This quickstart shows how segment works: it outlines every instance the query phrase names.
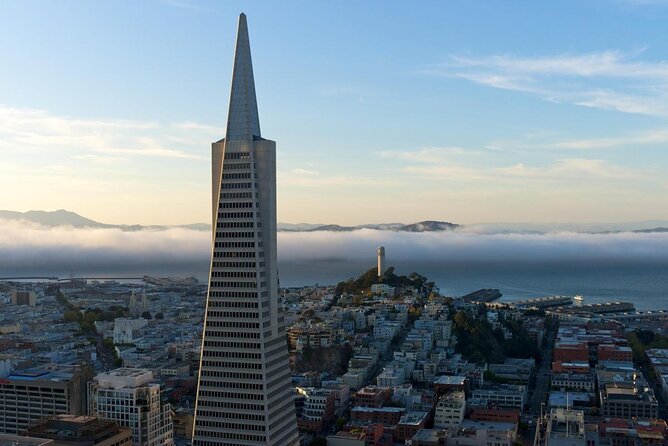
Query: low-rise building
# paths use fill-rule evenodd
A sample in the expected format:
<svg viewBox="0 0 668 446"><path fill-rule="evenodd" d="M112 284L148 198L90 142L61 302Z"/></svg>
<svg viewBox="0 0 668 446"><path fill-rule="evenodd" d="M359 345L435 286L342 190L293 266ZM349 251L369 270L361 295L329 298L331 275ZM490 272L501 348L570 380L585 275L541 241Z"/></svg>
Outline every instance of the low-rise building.
<svg viewBox="0 0 668 446"><path fill-rule="evenodd" d="M551 410L547 418L545 438L545 446L587 446L585 428L584 415L583 411L561 408Z"/></svg>
<svg viewBox="0 0 668 446"><path fill-rule="evenodd" d="M450 429L457 428L464 418L466 406L465 392L458 390L446 394L440 397L436 406L434 418L434 427Z"/></svg>
<svg viewBox="0 0 668 446"><path fill-rule="evenodd" d="M394 433L394 438L396 442L404 442L411 439L419 430L425 427L429 412L415 411L404 414L396 425Z"/></svg>
<svg viewBox="0 0 668 446"><path fill-rule="evenodd" d="M94 417L67 415L60 415L42 420L29 428L27 432L27 436L54 440L51 446L130 446L133 442L130 428L120 426L115 422Z"/></svg>
<svg viewBox="0 0 668 446"><path fill-rule="evenodd" d="M472 398L484 400L491 404L506 408L517 409L522 411L527 399L527 388L523 385L499 384L500 385L486 386L472 391Z"/></svg>

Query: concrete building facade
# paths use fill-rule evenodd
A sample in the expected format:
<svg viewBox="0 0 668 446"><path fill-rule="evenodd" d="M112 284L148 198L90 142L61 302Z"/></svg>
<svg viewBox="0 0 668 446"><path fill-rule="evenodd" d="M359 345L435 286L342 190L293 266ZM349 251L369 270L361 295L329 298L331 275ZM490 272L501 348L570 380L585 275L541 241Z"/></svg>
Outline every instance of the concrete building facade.
<svg viewBox="0 0 668 446"><path fill-rule="evenodd" d="M96 375L88 385L89 414L115 422L132 430L132 446L170 446L174 444L173 437L173 426L170 405L161 403L160 392L160 384L153 382L154 376L150 370L142 369L121 368Z"/></svg>
<svg viewBox="0 0 668 446"><path fill-rule="evenodd" d="M212 207L213 247L201 353L193 437L193 446L250 445L275 445L286 446L298 444L297 421L293 402L283 309L278 295L276 193L276 143L261 137L246 17L241 13L238 28L226 135L224 139L212 144Z"/></svg>

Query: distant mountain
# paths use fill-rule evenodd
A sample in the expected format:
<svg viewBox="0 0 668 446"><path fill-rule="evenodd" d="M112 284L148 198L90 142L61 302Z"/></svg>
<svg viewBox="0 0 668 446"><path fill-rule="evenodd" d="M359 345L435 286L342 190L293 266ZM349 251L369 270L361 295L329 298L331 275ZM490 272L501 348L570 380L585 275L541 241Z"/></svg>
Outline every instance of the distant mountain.
<svg viewBox="0 0 668 446"><path fill-rule="evenodd" d="M48 227L69 226L77 228L109 228L116 227L116 225L103 224L87 218L73 212L62 209L55 211L39 211L33 210L25 212L18 212L14 211L0 210L0 219L25 221Z"/></svg>
<svg viewBox="0 0 668 446"><path fill-rule="evenodd" d="M106 228L111 229L118 229L129 232L131 231L152 230L157 231L172 228L181 228L206 231L210 231L210 224L200 223L181 225L132 225L122 224L118 225L101 223L64 209L54 211L31 211L23 212L0 210L0 220L24 221L46 227L64 227L102 229Z"/></svg>
<svg viewBox="0 0 668 446"><path fill-rule="evenodd" d="M343 226L335 224L325 224L321 225L301 224L297 225L283 224L279 223L279 231L292 232L314 232L318 231L341 232L347 232L364 229L370 229L396 231L403 232L428 232L454 230L461 227L460 225L442 221L423 221L411 224L395 223L368 224L352 226Z"/></svg>
<svg viewBox="0 0 668 446"><path fill-rule="evenodd" d="M102 228L111 228L126 231L133 231L150 230L157 231L172 228L181 228L202 231L209 231L211 227L206 223L198 223L172 226L166 225L148 225L106 224L92 220L70 211L61 209L56 211L33 211L21 212L0 210L0 220L24 221L46 227ZM442 221L423 221L414 224L392 223L368 224L353 226L344 226L333 224L318 224L300 223L296 224L284 223L278 223L278 230L288 232L313 232L318 231L341 232L348 232L363 229L371 229L410 232L422 232L445 231L460 228L460 225Z"/></svg>
<svg viewBox="0 0 668 446"><path fill-rule="evenodd" d="M644 229L635 230L632 232L641 233L663 233L668 232L668 227L658 227L654 228Z"/></svg>

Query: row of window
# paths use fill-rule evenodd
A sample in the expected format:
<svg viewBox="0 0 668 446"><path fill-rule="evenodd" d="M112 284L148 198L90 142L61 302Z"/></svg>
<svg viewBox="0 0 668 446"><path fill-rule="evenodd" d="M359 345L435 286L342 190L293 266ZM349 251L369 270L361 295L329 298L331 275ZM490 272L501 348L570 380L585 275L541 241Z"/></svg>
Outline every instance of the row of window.
<svg viewBox="0 0 668 446"><path fill-rule="evenodd" d="M207 320L207 327L228 328L238 328L255 329L259 329L259 322L243 322L235 321L233 322L229 321L225 321Z"/></svg>
<svg viewBox="0 0 668 446"><path fill-rule="evenodd" d="M238 338L253 339L257 339L261 336L256 332L237 332L211 331L207 330L206 335L207 336L222 338Z"/></svg>
<svg viewBox="0 0 668 446"><path fill-rule="evenodd" d="M227 221L223 222L217 222L217 229L225 228L223 229L234 228L255 228L254 222L250 221L240 221L242 222L234 221ZM261 223L258 221L257 228L261 227Z"/></svg>
<svg viewBox="0 0 668 446"><path fill-rule="evenodd" d="M208 307L228 308L258 308L258 302L241 302L235 301L231 302L219 301L208 301ZM230 297L234 298L239 297L245 298L252 297L257 297L257 293L253 292L229 292L213 291L209 293L210 297Z"/></svg>
<svg viewBox="0 0 668 446"><path fill-rule="evenodd" d="M245 192L221 192L220 197L222 199L234 199L253 198L253 192L249 191ZM258 197L258 193L256 192L254 197Z"/></svg>
<svg viewBox="0 0 668 446"><path fill-rule="evenodd" d="M216 232L216 238L254 238L256 234L255 232L246 231L244 232ZM257 233L257 236L260 237L263 235L261 233Z"/></svg>
<svg viewBox="0 0 668 446"><path fill-rule="evenodd" d="M231 368L234 369L249 369L262 370L262 364L251 363L241 364L237 362L228 362L212 361L202 360L202 366L205 367ZM210 356L206 350L203 351L203 357L208 357Z"/></svg>
<svg viewBox="0 0 668 446"><path fill-rule="evenodd" d="M265 417L263 414L249 414L237 412L223 412L203 410L197 410L197 416L212 417L218 418L237 419L249 420L260 421L264 421ZM199 425L203 420L198 419L197 424Z"/></svg>
<svg viewBox="0 0 668 446"><path fill-rule="evenodd" d="M222 422L218 421L198 420L197 423L198 427L208 427L225 428L241 430L245 430L264 431L264 425L255 425L246 423L242 424Z"/></svg>
<svg viewBox="0 0 668 446"><path fill-rule="evenodd" d="M266 442L266 436L234 433L214 431L212 432L206 432L206 436L211 437L239 440L259 442ZM220 446L220 441L215 441L199 440L195 439L192 446ZM195 438L200 438L204 434L201 432L195 431ZM237 446L237 445L226 442L226 446ZM239 443L238 446L245 446L245 443Z"/></svg>
<svg viewBox="0 0 668 446"><path fill-rule="evenodd" d="M200 396L207 397L225 398L245 400L260 400L260 401L264 399L264 395L262 394L245 393L229 392L210 390L200 388L199 393Z"/></svg>
<svg viewBox="0 0 668 446"><path fill-rule="evenodd" d="M233 183L225 183L221 185L221 189L249 189L252 187L252 183L248 182L237 182ZM257 188L257 184L256 182L256 186Z"/></svg>
<svg viewBox="0 0 668 446"><path fill-rule="evenodd" d="M261 268L265 267L265 262L259 262L259 266L254 262L215 262L215 260L212 264L213 268L256 268L257 265Z"/></svg>
<svg viewBox="0 0 668 446"><path fill-rule="evenodd" d="M223 169L226 170L235 170L250 169L251 166L250 163L224 163L223 165Z"/></svg>
<svg viewBox="0 0 668 446"><path fill-rule="evenodd" d="M259 313L255 312L238 312L216 311L211 310L207 312L207 317L212 318L257 318Z"/></svg>
<svg viewBox="0 0 668 446"><path fill-rule="evenodd" d="M218 212L218 219L248 219L254 217L254 212ZM260 212L256 212L257 218L261 218Z"/></svg>
<svg viewBox="0 0 668 446"><path fill-rule="evenodd" d="M252 175L248 172L225 172L227 173L223 173L222 178L223 180L236 179L250 179Z"/></svg>
<svg viewBox="0 0 668 446"><path fill-rule="evenodd" d="M262 380L262 373L254 373L232 372L228 371L206 370L202 370L201 375L203 377L213 377L224 378L237 379L258 380Z"/></svg>
<svg viewBox="0 0 668 446"><path fill-rule="evenodd" d="M250 159L250 152L226 152L224 156L224 159Z"/></svg>
<svg viewBox="0 0 668 446"><path fill-rule="evenodd" d="M214 252L213 255L214 258L256 258L255 252L234 252L226 251L224 252ZM260 252L260 257L264 256L264 252Z"/></svg>
<svg viewBox="0 0 668 446"><path fill-rule="evenodd" d="M239 341L228 341L210 340L209 339L205 340L205 346L219 347L226 348L243 349L256 350L260 348L261 344L259 343ZM209 375L212 376L219 376L217 375Z"/></svg>
<svg viewBox="0 0 668 446"><path fill-rule="evenodd" d="M257 288L257 282L252 282L222 281L211 281L209 286L216 288Z"/></svg>
<svg viewBox="0 0 668 446"><path fill-rule="evenodd" d="M253 208L254 206L253 202L220 202L219 205L219 209L223 208L226 209L249 208ZM259 204L257 206L259 209Z"/></svg>
<svg viewBox="0 0 668 446"><path fill-rule="evenodd" d="M255 248L256 242L251 242L229 241L222 242L217 241L214 245L215 248ZM263 246L262 242L257 242L257 247L261 247Z"/></svg>
<svg viewBox="0 0 668 446"><path fill-rule="evenodd" d="M218 388L222 389L226 388L233 389L262 390L264 390L263 384L259 383L246 383L231 381L213 381L201 380L200 385L207 387Z"/></svg>
<svg viewBox="0 0 668 446"><path fill-rule="evenodd" d="M257 277L257 273L254 271L211 271L211 277L239 278L253 278ZM261 275L264 275L263 272L261 272Z"/></svg>

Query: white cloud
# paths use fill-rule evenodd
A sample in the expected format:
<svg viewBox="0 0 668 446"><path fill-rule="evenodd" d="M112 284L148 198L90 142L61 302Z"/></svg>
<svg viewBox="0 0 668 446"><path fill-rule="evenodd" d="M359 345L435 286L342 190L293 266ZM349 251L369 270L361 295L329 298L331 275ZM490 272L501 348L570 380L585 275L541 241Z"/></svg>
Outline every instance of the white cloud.
<svg viewBox="0 0 668 446"><path fill-rule="evenodd" d="M45 110L9 107L0 105L0 150L4 148L13 151L43 153L58 152L77 159L98 162L106 155L123 155L123 157L116 156L117 161L127 157L159 157L193 159L200 159L204 157L192 150L195 142L208 141L207 133L211 130L209 126L195 123L161 124L157 122L109 119L82 119L73 117L56 115ZM190 143L175 145L173 140L183 136L187 130Z"/></svg>
<svg viewBox="0 0 668 446"><path fill-rule="evenodd" d="M530 57L521 57L509 55L496 55L476 58L454 55L446 62L429 67L421 72L428 74L460 78L479 84L495 88L525 92L537 95L548 101L569 103L584 106L637 114L668 117L668 61L647 62L636 60L640 52L626 54L619 51L604 51L596 53Z"/></svg>

